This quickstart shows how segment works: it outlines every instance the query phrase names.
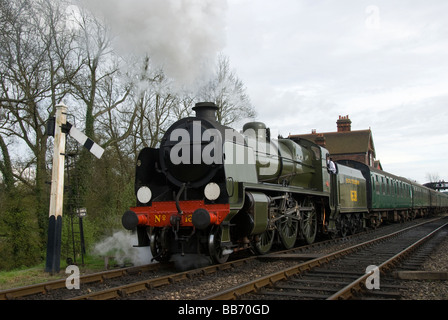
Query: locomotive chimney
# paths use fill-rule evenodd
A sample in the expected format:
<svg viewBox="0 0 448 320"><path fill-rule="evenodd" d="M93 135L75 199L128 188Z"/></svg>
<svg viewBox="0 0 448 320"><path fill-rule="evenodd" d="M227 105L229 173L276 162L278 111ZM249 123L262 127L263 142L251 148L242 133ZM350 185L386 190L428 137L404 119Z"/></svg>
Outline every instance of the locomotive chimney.
<svg viewBox="0 0 448 320"><path fill-rule="evenodd" d="M196 117L199 118L213 122L216 122L216 112L218 108L215 103L211 102L200 102L202 103L197 103L196 102L195 107L191 108L196 112Z"/></svg>

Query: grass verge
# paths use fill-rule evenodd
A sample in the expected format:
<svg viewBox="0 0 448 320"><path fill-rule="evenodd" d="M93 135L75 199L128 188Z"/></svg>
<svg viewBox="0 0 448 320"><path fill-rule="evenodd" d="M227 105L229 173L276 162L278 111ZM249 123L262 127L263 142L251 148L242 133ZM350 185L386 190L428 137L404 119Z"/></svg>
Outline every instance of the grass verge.
<svg viewBox="0 0 448 320"><path fill-rule="evenodd" d="M4 290L50 281L67 278L69 274L65 274L65 269L67 265L66 261L61 261L60 272L56 274L51 275L45 271L45 262L33 267L27 268L22 268L9 271L0 271L0 290ZM80 261L77 260L81 275L105 270L105 263L103 257L87 255L84 260L84 265L81 265Z"/></svg>

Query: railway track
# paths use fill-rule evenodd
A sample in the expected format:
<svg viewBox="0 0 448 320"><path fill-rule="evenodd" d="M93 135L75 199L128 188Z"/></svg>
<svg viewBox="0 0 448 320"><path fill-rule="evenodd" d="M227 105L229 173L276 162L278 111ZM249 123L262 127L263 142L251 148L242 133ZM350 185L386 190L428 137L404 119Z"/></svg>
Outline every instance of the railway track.
<svg viewBox="0 0 448 320"><path fill-rule="evenodd" d="M312 245L299 247L260 257L253 256L219 265L215 265L179 273L164 268L158 264L114 270L81 277L81 290L66 290L65 285L65 279L57 281L19 288L8 290L0 291L0 299L109 299L177 299L224 298L218 296L216 291L226 291L232 284L241 286L242 280L235 277L236 273L245 276L245 280L257 278L262 280L267 277L265 272L283 269L287 270L293 269L298 265L310 264L310 269L319 265L315 263L333 251L338 257L342 247L351 247L355 244L370 238L378 238L401 227L400 225L391 225L376 230L354 235L349 237L319 242ZM267 285L255 284L255 287L260 289L258 295L264 290L272 290L273 286L277 281L272 278ZM227 298L239 298L241 293L237 292ZM412 225L420 224L419 221L412 221L405 225ZM212 288L203 288L202 284L212 284ZM269 294L268 299L272 299L273 295ZM273 276L279 279L283 276Z"/></svg>
<svg viewBox="0 0 448 320"><path fill-rule="evenodd" d="M386 271L398 263L405 255L410 253L448 225L447 218L407 228L389 235L385 236L325 255L270 274L263 277L205 297L202 300L267 299L265 300L282 299L325 299L329 300L348 299L359 296L366 292L366 287L374 292L376 283L380 289L380 275L384 275ZM394 292L383 292L386 297L398 298L398 294ZM394 288L394 286L386 285L386 289Z"/></svg>
<svg viewBox="0 0 448 320"><path fill-rule="evenodd" d="M81 294L81 292L87 292L97 287L100 291L104 286L111 285L111 282L120 281L127 277L134 279L142 275L145 277L158 276L159 272L163 269L163 266L159 264L149 264L141 266L123 268L84 275L80 276L80 282L85 289L81 291L75 290L68 290L66 287L66 279L61 279L43 283L36 284L0 291L0 300L6 300L25 299L29 298L34 299L66 299ZM92 289L89 288L90 284Z"/></svg>
<svg viewBox="0 0 448 320"><path fill-rule="evenodd" d="M0 291L0 300L29 299L76 299L87 298L92 299L114 297L113 293L103 292L109 290L113 292L115 287L121 287L115 283L121 283L122 288L116 289L117 293L125 294L126 287L131 287L142 279L138 279L139 276L144 277L148 288L152 288L176 282L183 278L192 278L197 274L209 274L217 270L214 266L177 274L172 267L172 263L163 265L155 263L147 265L136 267L123 268L84 275L80 277L81 290L66 290L66 279L62 279L15 288ZM360 235L360 234L346 238L317 242L309 246L299 247L291 250L300 252L309 249L323 247L333 243L345 242ZM243 260L239 262L230 262L223 265L218 269L227 269L242 263ZM368 234L375 231L370 230L362 234ZM96 294L97 291L102 291L102 294ZM256 258L250 257L248 261ZM127 280L123 279L131 278Z"/></svg>

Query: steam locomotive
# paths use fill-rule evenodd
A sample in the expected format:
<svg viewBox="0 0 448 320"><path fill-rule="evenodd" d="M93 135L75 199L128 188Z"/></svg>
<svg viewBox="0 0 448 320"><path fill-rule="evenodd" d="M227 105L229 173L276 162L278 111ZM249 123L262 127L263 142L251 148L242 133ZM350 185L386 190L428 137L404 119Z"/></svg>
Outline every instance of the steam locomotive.
<svg viewBox="0 0 448 320"><path fill-rule="evenodd" d="M149 246L154 259L167 262L174 256L199 255L217 263L224 263L232 253L249 248L258 254L267 254L275 244L290 249L299 241L310 244L314 242L319 235L344 236L358 232L369 226L376 227L385 220L400 221L448 209L448 196L401 178L354 161L332 163L328 150L304 139L272 139L269 128L259 121L245 124L241 133L216 121L217 106L213 103L204 102L195 104L196 116L182 119L174 123L166 132L158 148L143 148L137 159L135 180L136 206L123 213L122 222L125 229L136 230L139 246Z"/></svg>

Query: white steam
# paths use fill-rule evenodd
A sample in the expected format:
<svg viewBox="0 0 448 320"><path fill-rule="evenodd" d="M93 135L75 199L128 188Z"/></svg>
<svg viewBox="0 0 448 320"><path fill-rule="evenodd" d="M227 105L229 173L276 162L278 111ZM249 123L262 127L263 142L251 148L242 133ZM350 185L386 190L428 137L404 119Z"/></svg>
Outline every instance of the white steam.
<svg viewBox="0 0 448 320"><path fill-rule="evenodd" d="M103 16L115 37L117 49L124 54L130 53L140 55L149 54L153 63L159 67L163 67L167 76L181 83L187 83L209 75L215 62L217 54L225 47L225 17L227 6L226 0L88 0L84 0L84 5L95 14Z"/></svg>
<svg viewBox="0 0 448 320"><path fill-rule="evenodd" d="M94 248L94 253L103 256L113 257L116 262L120 265L130 262L134 265L137 266L151 263L152 256L149 247L132 247L138 243L137 236L125 231L120 231L115 233L111 236L96 244Z"/></svg>

